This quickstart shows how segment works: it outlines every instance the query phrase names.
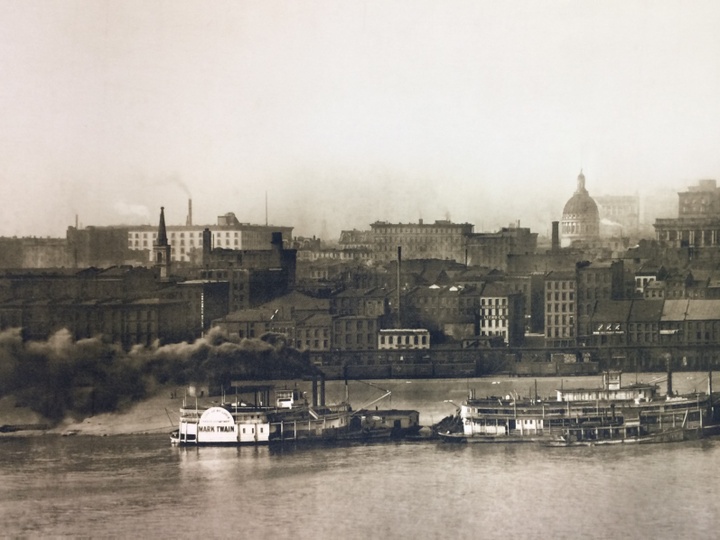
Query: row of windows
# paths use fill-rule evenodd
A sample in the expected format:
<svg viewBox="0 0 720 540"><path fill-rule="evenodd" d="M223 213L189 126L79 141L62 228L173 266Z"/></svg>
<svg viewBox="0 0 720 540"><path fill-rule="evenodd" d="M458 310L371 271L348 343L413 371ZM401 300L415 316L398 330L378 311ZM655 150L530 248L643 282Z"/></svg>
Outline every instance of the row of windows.
<svg viewBox="0 0 720 540"><path fill-rule="evenodd" d="M555 315L553 316L548 316L546 319L546 325L550 326L554 324L555 326L560 325L566 326L567 325L574 325L574 315Z"/></svg>
<svg viewBox="0 0 720 540"><path fill-rule="evenodd" d="M503 305L501 306L507 305L509 299L505 298L481 298L481 303L483 306L486 305Z"/></svg>
<svg viewBox="0 0 720 540"><path fill-rule="evenodd" d="M375 321L371 320L367 321L358 320L356 321L344 321L344 331L349 332L354 330L361 331L365 327L369 330L373 330L375 326ZM336 322L336 331L342 331L342 322Z"/></svg>
<svg viewBox="0 0 720 540"><path fill-rule="evenodd" d="M570 327L556 327L554 328L550 328L546 329L546 337L550 338L552 337L557 338L570 337L574 337L574 328Z"/></svg>
<svg viewBox="0 0 720 540"><path fill-rule="evenodd" d="M549 313L564 312L573 311L573 304L561 303L554 303L552 304L548 304L547 307L546 312Z"/></svg>
<svg viewBox="0 0 720 540"><path fill-rule="evenodd" d="M549 291L546 295L547 302L555 301L557 302L562 300L563 301L569 300L572 301L574 300L574 292L561 292L563 293L557 292L553 293Z"/></svg>
<svg viewBox="0 0 720 540"><path fill-rule="evenodd" d="M168 235L171 238L195 238L202 239L203 232L169 232ZM148 232L139 233L135 232L128 233L129 238L141 239L139 238L147 239L151 238L153 239L157 238L157 232L150 233ZM223 237L228 238L232 237L237 238L240 236L240 232L218 231L211 231L213 238ZM261 237L268 236L263 233Z"/></svg>
<svg viewBox="0 0 720 540"><path fill-rule="evenodd" d="M555 281L547 280L546 283L547 288L551 290L553 289L558 290L567 290L565 289L574 290L575 288L575 281Z"/></svg>
<svg viewBox="0 0 720 540"><path fill-rule="evenodd" d="M391 345L395 344L400 345L426 345L429 336L425 335L417 336L419 335L409 336L400 335L396 336L388 336L380 335L380 344L383 345L387 344Z"/></svg>
<svg viewBox="0 0 720 540"><path fill-rule="evenodd" d="M303 342L302 340L296 340L296 345L297 349L310 348L312 342L312 347L315 349L320 349L320 340L316 339L312 341L308 339ZM322 349L329 349L329 344L328 340L322 340Z"/></svg>

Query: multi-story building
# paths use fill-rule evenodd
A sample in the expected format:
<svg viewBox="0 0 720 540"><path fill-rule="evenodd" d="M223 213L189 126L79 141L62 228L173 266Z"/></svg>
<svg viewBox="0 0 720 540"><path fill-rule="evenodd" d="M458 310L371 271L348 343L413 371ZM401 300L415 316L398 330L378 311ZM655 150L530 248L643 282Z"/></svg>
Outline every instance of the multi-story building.
<svg viewBox="0 0 720 540"><path fill-rule="evenodd" d="M577 334L585 336L590 334L590 320L594 312L595 303L599 300L618 300L623 299L625 286L624 281L624 264L621 260L609 262L585 262L576 264L577 283L576 298Z"/></svg>
<svg viewBox="0 0 720 540"><path fill-rule="evenodd" d="M234 213L230 212L218 217L216 225L193 225L190 219L185 225L167 225L167 235L171 248L171 261L176 262L184 262L195 264L201 263L203 246L207 239L203 234L206 229L210 231L211 250L217 248L232 250L271 250L273 233L281 233L284 240L291 245L293 227L279 226L257 225L239 222ZM157 240L157 228L149 225L133 227L126 227L126 244L129 251L135 254L146 251L152 254L153 242ZM149 260L150 254L145 259Z"/></svg>
<svg viewBox="0 0 720 540"><path fill-rule="evenodd" d="M363 316L376 318L389 315L389 300L388 293L385 289L374 287L376 288L364 289L350 288L342 291L334 295L330 298L331 313L342 316Z"/></svg>
<svg viewBox="0 0 720 540"><path fill-rule="evenodd" d="M503 342L511 346L517 346L522 344L524 339L524 297L522 293L514 293L504 284L495 282L486 284L483 288L480 297L481 312L480 317L480 336L491 337L501 337Z"/></svg>
<svg viewBox="0 0 720 540"><path fill-rule="evenodd" d="M371 251L373 247L373 233L369 230L359 231L361 230L352 229L354 230L342 230L339 241L340 248L344 250L366 250Z"/></svg>
<svg viewBox="0 0 720 540"><path fill-rule="evenodd" d="M142 254L129 248L129 228L124 226L116 226L98 227L90 226L82 228L78 226L68 228L66 233L67 257L69 265L75 268L96 267L106 267L138 262L151 262L152 246L153 240L157 234L157 227L147 225L148 233L156 235L150 237L149 242L145 247L146 252Z"/></svg>
<svg viewBox="0 0 720 540"><path fill-rule="evenodd" d="M403 294L401 301L402 321L401 325L405 327L421 327L437 332L444 332L447 324L470 324L476 327L479 321L480 307L480 290L474 287L441 286L434 285L430 286L416 287ZM473 333L477 336L477 327Z"/></svg>
<svg viewBox="0 0 720 540"><path fill-rule="evenodd" d="M632 301L626 300L603 300L596 301L595 308L590 318L589 331L581 327L578 332L578 340L586 345L595 346L621 346L627 343L628 324L630 317Z"/></svg>
<svg viewBox="0 0 720 540"><path fill-rule="evenodd" d="M356 315L343 316L335 317L333 321L334 335L334 341L333 348L343 351L356 350L373 350L377 348L378 339L378 332L381 327L381 322L379 317Z"/></svg>
<svg viewBox="0 0 720 540"><path fill-rule="evenodd" d="M502 282L506 284L511 291L522 294L524 298L523 306L525 326L525 333L542 333L544 326L544 274L536 272L527 274L508 274L502 278Z"/></svg>
<svg viewBox="0 0 720 540"><path fill-rule="evenodd" d="M294 344L297 349L301 351L323 352L331 350L332 344L333 316L325 313L316 313L297 319L295 326Z"/></svg>
<svg viewBox="0 0 720 540"><path fill-rule="evenodd" d="M679 193L678 218L671 218L657 219L654 225L658 242L664 246L674 248L717 248L720 244L720 190L717 186L715 180L701 180L698 185L689 187L687 191Z"/></svg>
<svg viewBox="0 0 720 540"><path fill-rule="evenodd" d="M639 197L636 195L607 195L605 196L595 196L594 199L598 207L600 220L600 230L602 235L607 236L622 236L635 235L639 232L640 224L640 210Z"/></svg>
<svg viewBox="0 0 720 540"><path fill-rule="evenodd" d="M254 250L241 250L222 248L211 248L210 236L212 232L206 228L203 234L202 267L200 274L203 279L217 278L230 280L230 295L229 303L233 308L241 306L255 307L290 292L295 285L296 273L296 249L284 249L282 233L276 232L271 234L270 249Z"/></svg>
<svg viewBox="0 0 720 540"><path fill-rule="evenodd" d="M633 346L641 346L658 344L660 335L659 333L664 301L660 300L637 300L632 302L628 323L628 329L627 344Z"/></svg>
<svg viewBox="0 0 720 540"><path fill-rule="evenodd" d="M402 247L402 258L407 259L448 259L464 263L466 256L466 239L473 231L474 226L468 223L460 224L453 223L448 220L440 220L427 224L420 220L418 224L410 223L406 224L398 223L378 222L371 224L374 256L377 261L385 261L397 259L398 247Z"/></svg>
<svg viewBox="0 0 720 540"><path fill-rule="evenodd" d="M577 274L573 271L552 271L545 276L545 341L547 347L567 347L576 345L576 300Z"/></svg>
<svg viewBox="0 0 720 540"><path fill-rule="evenodd" d="M480 266L507 271L509 255L525 255L534 254L537 248L537 233L532 233L529 228L522 228L518 226L505 227L494 233L476 233L467 235L466 241L467 251L467 265Z"/></svg>
<svg viewBox="0 0 720 540"><path fill-rule="evenodd" d="M197 334L187 302L154 297L123 300L109 298L84 300L68 298L63 300L37 299L17 299L0 303L0 328L22 327L23 337L30 340L45 340L53 333L65 329L77 340L102 335L108 340L128 348L138 344L148 346L156 342L167 343L193 339Z"/></svg>
<svg viewBox="0 0 720 540"><path fill-rule="evenodd" d="M720 339L720 300L710 299L687 299L669 300L664 301L663 311L660 321L660 343L667 344L693 346L705 346L717 344Z"/></svg>
<svg viewBox="0 0 720 540"><path fill-rule="evenodd" d="M426 349L430 349L430 334L428 330L424 329L383 329L379 331L378 340L378 350L405 350Z"/></svg>

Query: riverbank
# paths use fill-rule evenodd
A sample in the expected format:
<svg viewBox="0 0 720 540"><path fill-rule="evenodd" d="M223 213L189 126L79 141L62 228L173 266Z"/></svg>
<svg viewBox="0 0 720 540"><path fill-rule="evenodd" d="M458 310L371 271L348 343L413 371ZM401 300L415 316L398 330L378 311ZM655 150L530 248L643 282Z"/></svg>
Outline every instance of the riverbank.
<svg viewBox="0 0 720 540"><path fill-rule="evenodd" d="M14 396L6 396L0 399L0 427L5 425L5 432L0 434L4 436L30 436L43 434L74 435L79 434L101 436L162 433L171 431L177 424L179 404L182 398L172 398L170 389L159 391L153 396L136 403L121 411L100 414L82 419L67 418L58 424L51 427L52 422L27 407L17 406Z"/></svg>
<svg viewBox="0 0 720 540"><path fill-rule="evenodd" d="M601 384L600 376L522 378L502 376L498 377L460 379L372 380L372 382L352 380L346 385L343 381L326 381L326 403L337 403L348 399L355 410L369 406L420 411L420 425L430 426L455 412L455 403L460 403L466 398L470 389L475 390L478 396L537 395L547 400L554 400L557 388L598 388ZM185 390L173 386L159 388L153 395L118 412L100 414L82 419L69 418L49 430L26 430L21 433L30 435L46 433L65 435L75 434L104 436L138 434L159 434L168 433L177 427L179 411ZM51 424L48 420L25 407L16 407L13 397L0 398L0 425L33 425ZM707 387L707 373L697 372L676 373L673 379L673 388L678 392L705 391ZM309 398L312 394L312 386L310 381L258 381L252 384L268 383L278 388L297 388ZM666 377L665 373L625 374L623 382L628 385L636 382L659 383ZM219 395L199 399L199 406L211 405L222 400ZM377 399L389 391L388 397L376 404ZM11 436L21 434L14 432L0 435ZM236 396L226 396L229 401ZM716 381L720 379L716 373Z"/></svg>

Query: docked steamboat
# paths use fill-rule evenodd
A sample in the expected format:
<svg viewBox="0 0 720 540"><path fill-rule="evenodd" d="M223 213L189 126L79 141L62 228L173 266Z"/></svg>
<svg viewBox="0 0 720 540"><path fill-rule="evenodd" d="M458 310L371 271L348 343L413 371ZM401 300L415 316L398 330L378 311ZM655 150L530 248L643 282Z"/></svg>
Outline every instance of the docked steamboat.
<svg viewBox="0 0 720 540"><path fill-rule="evenodd" d="M181 408L178 428L170 434L171 443L178 446L199 445L250 445L309 441L332 441L389 439L414 434L420 429L418 412L392 409L368 410L368 406L372 405L390 395L389 391L354 412L347 399L339 404L329 405L325 403L324 380L321 384L319 396L317 384L313 381L312 403L299 389L276 389L271 385L241 386L242 396L252 396L248 399L236 398L227 402L223 397L222 403L202 406L197 403L188 405L186 399ZM276 399L271 402L272 393Z"/></svg>
<svg viewBox="0 0 720 540"><path fill-rule="evenodd" d="M454 442L539 442L554 446L660 442L666 442L700 438L720 433L720 419L715 405L720 396L712 392L712 374L708 373L708 391L678 395L672 391L672 373L668 370L666 394L660 394L658 384L639 383L623 386L621 371L607 371L602 374L602 386L598 388L557 389L555 400L544 400L537 397L523 398L517 395L478 398L471 389L467 400L460 404L452 428L437 433L443 440Z"/></svg>

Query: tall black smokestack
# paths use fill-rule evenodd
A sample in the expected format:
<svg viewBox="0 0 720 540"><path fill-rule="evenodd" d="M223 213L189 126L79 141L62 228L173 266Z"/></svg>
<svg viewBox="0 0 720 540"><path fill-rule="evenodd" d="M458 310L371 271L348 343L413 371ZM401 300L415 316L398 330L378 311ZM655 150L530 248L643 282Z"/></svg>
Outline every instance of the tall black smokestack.
<svg viewBox="0 0 720 540"><path fill-rule="evenodd" d="M203 251L203 264L208 264L210 261L210 257L212 250L212 234L209 228L205 228L202 233Z"/></svg>
<svg viewBox="0 0 720 540"><path fill-rule="evenodd" d="M560 246L559 233L559 221L552 221L552 236L551 251L555 252L559 251Z"/></svg>
<svg viewBox="0 0 720 540"><path fill-rule="evenodd" d="M188 204L188 213L186 221L186 225L188 226L192 226L193 225L192 214L192 199L189 199Z"/></svg>
<svg viewBox="0 0 720 540"><path fill-rule="evenodd" d="M397 328L401 328L402 324L401 309L401 262L402 264L401 246L398 246L397 251L397 293L396 298L397 306L396 304L397 316Z"/></svg>

